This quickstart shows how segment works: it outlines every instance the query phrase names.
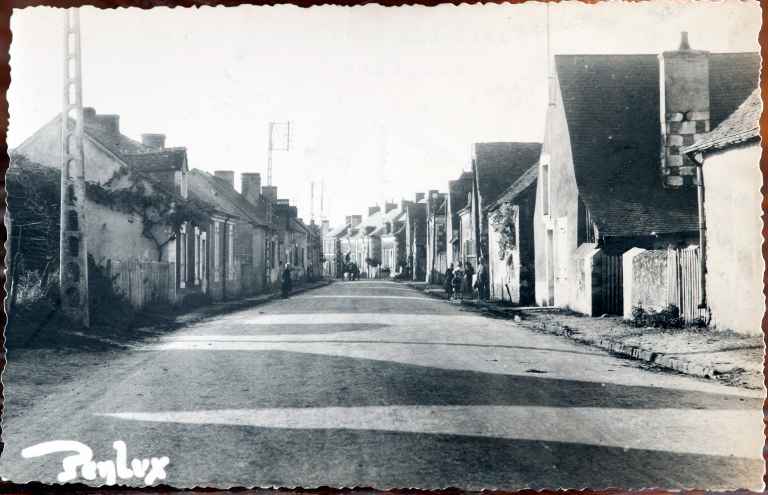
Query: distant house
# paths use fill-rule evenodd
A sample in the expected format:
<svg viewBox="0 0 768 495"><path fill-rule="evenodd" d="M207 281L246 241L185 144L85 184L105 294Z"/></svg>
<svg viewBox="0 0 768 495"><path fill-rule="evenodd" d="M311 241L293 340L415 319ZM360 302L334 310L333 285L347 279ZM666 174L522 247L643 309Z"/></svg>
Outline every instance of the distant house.
<svg viewBox="0 0 768 495"><path fill-rule="evenodd" d="M254 204L234 189L234 171L217 171L215 176L200 170L192 170L189 175L189 194L215 207L216 212L208 225L181 234L180 243L188 245L187 251L198 254L203 259L208 259L208 266L189 265L182 256L179 266L186 266L190 282L198 283L201 278L215 300L254 294L266 290L265 244L269 229L264 205ZM242 181L251 180L249 175L244 175Z"/></svg>
<svg viewBox="0 0 768 495"><path fill-rule="evenodd" d="M157 286L147 286L128 295L137 307L152 302L177 303L188 291L201 292L203 287L187 287L185 273L177 268L183 252L178 241L180 233L191 230L208 221L208 205L198 205L189 222L177 215L188 202L187 179L188 168L186 148L166 148L164 134L144 134L140 143L120 133L119 115L98 115L93 108L83 108L85 161L88 252L98 264L109 267L115 275L130 269L155 271L155 276L150 280L163 281ZM11 152L18 167L21 163L37 164L55 170L60 169L61 137L61 116L56 116ZM11 191L11 216L13 216L13 195ZM188 259L188 263L196 264L198 260ZM152 202L138 198L153 198ZM119 277L118 282L128 280ZM193 216L198 223L190 221Z"/></svg>
<svg viewBox="0 0 768 495"><path fill-rule="evenodd" d="M521 176L495 201L486 207L486 213L488 220L488 262L490 283L489 296L491 300L506 302L522 305L532 305L535 301L535 259L533 226L536 195L536 185L538 174L538 164L534 164Z"/></svg>
<svg viewBox="0 0 768 495"><path fill-rule="evenodd" d="M531 166L537 162L541 151L541 143L517 142L494 142L492 143L476 143L473 148L472 166L473 178L473 187L469 205L472 211L472 222L474 222L475 248L479 255L488 260L488 219L486 213L486 207L494 202L510 185L521 177ZM476 268L476 263L472 264Z"/></svg>
<svg viewBox="0 0 768 495"><path fill-rule="evenodd" d="M388 213L386 221L386 231L381 235L382 243L382 270L386 271L390 277L402 276L408 267L406 250L406 217L408 213L408 207L414 205L413 201L401 200L399 206Z"/></svg>
<svg viewBox="0 0 768 495"><path fill-rule="evenodd" d="M447 264L453 264L455 268L459 262L463 261L461 234L461 220L459 212L468 205L468 199L473 186L473 173L464 171L455 181L449 181L447 203L446 222Z"/></svg>
<svg viewBox="0 0 768 495"><path fill-rule="evenodd" d="M342 257L342 270L349 263L356 263L361 270L361 267L356 256L356 246L353 240L357 235L361 228L362 220L362 215L350 215L345 218L345 222L348 226L345 230L344 235L340 236L339 241L340 250Z"/></svg>
<svg viewBox="0 0 768 495"><path fill-rule="evenodd" d="M566 307L588 314L623 313L621 254L633 247L649 249L685 246L698 243L698 223L694 164L679 150L722 122L756 87L761 57L756 53L713 54L690 49L685 35L678 50L656 55L556 55L545 142L540 164L535 218L536 298L539 304Z"/></svg>
<svg viewBox="0 0 768 495"><path fill-rule="evenodd" d="M427 195L426 200L426 227L427 231L426 246L426 262L427 282L434 284L442 284L446 270L448 266L447 257L447 237L446 233L447 201L447 194L434 190L430 190Z"/></svg>
<svg viewBox="0 0 768 495"><path fill-rule="evenodd" d="M343 269L343 253L341 245L341 240L348 232L350 225L346 224L331 229L326 220L324 224L323 245L323 255L324 259L323 266L323 271L324 275L333 278L341 278Z"/></svg>
<svg viewBox="0 0 768 495"><path fill-rule="evenodd" d="M761 152L759 122L762 108L759 88L756 88L744 102L712 131L700 137L694 144L683 149L686 154L702 166L702 176L704 225L705 295L705 303L710 307L713 326L743 333L762 334L761 323L765 308L763 289L764 263L761 250L763 226L761 204L763 200L760 190L763 178L760 169Z"/></svg>
<svg viewBox="0 0 768 495"><path fill-rule="evenodd" d="M427 273L426 260L426 203L424 197L424 193L416 193L415 201L407 206L406 210L405 221L406 257L408 270L411 280L424 281Z"/></svg>

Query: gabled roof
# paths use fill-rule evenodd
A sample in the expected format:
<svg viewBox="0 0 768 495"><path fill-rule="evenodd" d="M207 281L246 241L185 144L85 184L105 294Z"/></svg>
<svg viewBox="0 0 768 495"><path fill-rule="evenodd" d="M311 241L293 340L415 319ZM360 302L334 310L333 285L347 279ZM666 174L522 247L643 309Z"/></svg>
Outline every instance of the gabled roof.
<svg viewBox="0 0 768 495"><path fill-rule="evenodd" d="M489 204L496 200L501 193L524 173L530 166L538 161L541 150L541 143L511 142L496 142L492 143L475 143L475 162L477 186L481 197L484 204Z"/></svg>
<svg viewBox="0 0 768 495"><path fill-rule="evenodd" d="M726 119L712 131L702 136L700 140L692 145L683 149L684 154L699 151L705 152L723 148L751 140L758 139L760 135L759 122L762 110L762 104L760 92L760 88L756 88L746 100Z"/></svg>
<svg viewBox="0 0 768 495"><path fill-rule="evenodd" d="M659 63L657 55L557 55L555 59L555 68L562 95L563 107L570 137L576 179L580 195L601 233L606 236L631 236L695 231L698 227L696 188L665 189L662 184L660 175L661 137L659 115L660 104ZM743 100L757 84L758 71L750 72L749 68L759 63L759 54L711 54L710 88L711 125L715 126L739 104L733 102L733 91L738 92L751 85L750 89L738 102Z"/></svg>
<svg viewBox="0 0 768 495"><path fill-rule="evenodd" d="M351 226L348 224L344 224L346 225L338 226L330 230L326 233L325 237L329 238L332 237L339 237L345 235L345 234Z"/></svg>
<svg viewBox="0 0 768 495"><path fill-rule="evenodd" d="M189 195L195 198L210 204L220 211L232 216L237 217L259 226L267 226L263 213L238 193L224 180L197 169L192 169L188 175Z"/></svg>
<svg viewBox="0 0 768 495"><path fill-rule="evenodd" d="M520 194L536 184L538 176L539 167L538 163L530 167L522 176L521 176L495 201L486 207L485 210L487 211L495 209L503 203L513 202Z"/></svg>

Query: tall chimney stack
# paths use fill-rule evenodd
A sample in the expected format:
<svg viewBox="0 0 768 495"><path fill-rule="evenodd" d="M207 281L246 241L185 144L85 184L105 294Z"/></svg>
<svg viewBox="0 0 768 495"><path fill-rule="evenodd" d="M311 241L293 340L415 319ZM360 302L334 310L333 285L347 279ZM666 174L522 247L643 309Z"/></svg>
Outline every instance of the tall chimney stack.
<svg viewBox="0 0 768 495"><path fill-rule="evenodd" d="M246 200L255 205L258 203L261 196L261 178L260 173L241 173L241 193L245 198Z"/></svg>
<svg viewBox="0 0 768 495"><path fill-rule="evenodd" d="M669 188L696 185L696 167L690 158L680 152L682 147L692 144L703 134L710 130L709 52L692 50L689 43L687 32L682 32L678 50L665 52L659 55L660 71L660 112L663 149L661 160L661 173L664 186Z"/></svg>
<svg viewBox="0 0 768 495"><path fill-rule="evenodd" d="M141 135L141 140L143 145L157 150L161 150L165 148L165 142L166 138L165 134L151 133L146 133Z"/></svg>

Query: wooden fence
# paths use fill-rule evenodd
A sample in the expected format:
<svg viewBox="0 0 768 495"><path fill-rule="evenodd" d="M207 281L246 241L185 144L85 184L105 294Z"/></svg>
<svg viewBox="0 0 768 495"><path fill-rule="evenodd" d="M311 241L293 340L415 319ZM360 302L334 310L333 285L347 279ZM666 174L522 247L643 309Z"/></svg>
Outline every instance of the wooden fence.
<svg viewBox="0 0 768 495"><path fill-rule="evenodd" d="M621 255L607 255L601 252L593 258L593 280L592 284L593 306L593 314L597 315L608 314L616 314L621 315L623 312L623 265Z"/></svg>
<svg viewBox="0 0 768 495"><path fill-rule="evenodd" d="M695 321L702 316L702 311L699 307L701 293L699 257L701 249L697 248L669 249L668 254L667 271L668 303L678 307L682 318L687 322Z"/></svg>
<svg viewBox="0 0 768 495"><path fill-rule="evenodd" d="M174 263L160 262L145 262L133 261L123 262L109 260L106 266L107 273L113 280L115 288L126 296L132 305L137 308L155 304L174 304L176 300L176 272Z"/></svg>

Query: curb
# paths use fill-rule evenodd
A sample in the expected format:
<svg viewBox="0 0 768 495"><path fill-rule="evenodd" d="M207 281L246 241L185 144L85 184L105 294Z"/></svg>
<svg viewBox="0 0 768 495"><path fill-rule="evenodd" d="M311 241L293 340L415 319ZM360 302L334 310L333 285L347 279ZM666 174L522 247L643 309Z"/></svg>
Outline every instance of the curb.
<svg viewBox="0 0 768 495"><path fill-rule="evenodd" d="M676 356L667 354L636 346L627 345L607 338L596 340L585 338L581 338L564 329L560 330L542 325L522 324L527 328L544 332L554 335L561 336L582 344L597 347L607 351L614 355L635 360L643 361L665 369L676 371L683 374L709 379L713 379L726 372L715 367L699 365ZM492 304L463 301L461 305L465 305L488 309L493 314L507 317L511 319L523 312L511 308L507 310L501 309ZM425 289L406 282L405 284L431 297L448 301L442 294L434 293Z"/></svg>
<svg viewBox="0 0 768 495"><path fill-rule="evenodd" d="M541 324L536 325L524 324L528 328L567 338L579 343L599 348L619 357L646 362L665 369L676 371L683 374L709 379L713 379L726 372L715 367L699 365L679 357L637 346L625 344L606 338L596 340L578 337L567 330Z"/></svg>

